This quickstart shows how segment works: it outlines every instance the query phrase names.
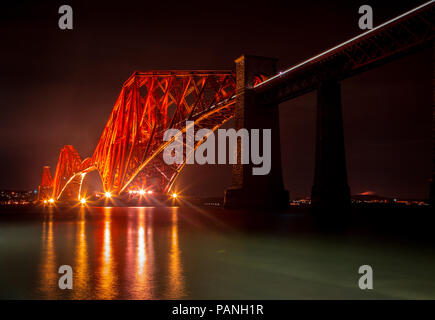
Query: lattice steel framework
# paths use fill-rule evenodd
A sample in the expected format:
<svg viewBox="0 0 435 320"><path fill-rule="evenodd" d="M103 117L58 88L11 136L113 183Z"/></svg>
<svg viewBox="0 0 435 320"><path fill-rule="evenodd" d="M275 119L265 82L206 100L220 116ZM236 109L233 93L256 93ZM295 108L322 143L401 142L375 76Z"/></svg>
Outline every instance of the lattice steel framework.
<svg viewBox="0 0 435 320"><path fill-rule="evenodd" d="M194 120L196 130L207 128L215 130L233 116L235 85L234 74L230 71L150 71L148 72L135 72L124 84L92 157L82 161L77 151L71 146L65 146L61 152L55 177L53 194L56 199L80 197L81 184L86 173L94 170L98 171L102 179L104 190L116 194L131 188L136 189L150 187L159 192L168 192L184 165L166 165L163 161L163 149L172 141L164 142L163 135L167 128L179 129L181 134L185 135L185 120ZM187 156L191 150L183 150ZM195 148L203 142L198 141Z"/></svg>
<svg viewBox="0 0 435 320"><path fill-rule="evenodd" d="M38 199L41 200L46 200L50 198L51 198L53 189L53 180L51 174L50 168L49 166L45 166L44 165L42 174L41 183L38 188Z"/></svg>
<svg viewBox="0 0 435 320"><path fill-rule="evenodd" d="M66 198L72 198L79 197L81 183L86 173L94 169L92 166L90 158L82 160L76 149L71 145L66 145L61 150L59 157L53 182L53 187L52 196L54 199L58 199L62 196Z"/></svg>

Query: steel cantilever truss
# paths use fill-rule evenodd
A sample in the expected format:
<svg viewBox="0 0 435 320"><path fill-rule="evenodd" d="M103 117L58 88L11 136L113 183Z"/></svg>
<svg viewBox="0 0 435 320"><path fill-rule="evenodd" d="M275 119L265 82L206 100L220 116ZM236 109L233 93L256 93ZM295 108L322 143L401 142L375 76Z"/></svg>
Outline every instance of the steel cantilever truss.
<svg viewBox="0 0 435 320"><path fill-rule="evenodd" d="M164 132L170 128L181 130L180 134L185 135L186 120L194 121L196 130L203 128L215 130L234 115L235 76L231 71L151 71L147 72L135 72L124 84L92 157L82 161L77 151L71 146L65 146L61 151L53 184L53 195L55 199L80 197L80 191L83 179L87 172L98 170L103 183L104 190L116 194L131 188L141 188L152 187L154 191L165 192L169 191L184 165L167 165L163 160L163 149L172 141L163 141ZM184 150L184 155L188 156L189 151ZM195 148L203 142L198 141Z"/></svg>
<svg viewBox="0 0 435 320"><path fill-rule="evenodd" d="M52 184L52 198L59 199L61 196L65 198L71 198L80 197L79 193L82 181L86 173L94 169L91 164L90 157L82 160L76 149L71 145L66 145L61 150L58 161L54 178Z"/></svg>
<svg viewBox="0 0 435 320"><path fill-rule="evenodd" d="M196 130L204 128L215 130L228 120L234 116L236 87L234 74L230 71L151 71L147 72L135 72L124 84L92 157L82 161L77 151L71 146L66 146L62 149L52 185L53 198L70 197L79 197L84 175L93 170L98 170L106 192L119 193L132 188L142 188L150 186L157 191L168 192L186 163L167 165L162 158L163 150L172 141L164 142L163 135L166 129L172 128L179 129L184 141L186 133L185 120L193 120ZM255 82L253 90L257 101L264 104L276 104L316 89L320 82L329 78L341 80L392 60L417 48L433 43L435 26L434 17L435 0L432 0L381 25L284 71L268 79ZM205 140L200 140L190 149L184 147L184 160ZM43 178L42 187L46 190L51 190Z"/></svg>
<svg viewBox="0 0 435 320"><path fill-rule="evenodd" d="M200 115L214 119L205 126L221 126L233 113L226 113L220 118L227 106L232 105L231 98L235 92L235 81L233 73L228 71L150 71L148 72L136 72L125 82L108 122L103 132L92 158L93 163L100 173L105 190L116 193L122 192L129 187L139 187L152 186L155 190L163 192L167 191L178 169L167 165L162 160L161 154L164 147L163 134L167 129L172 128L183 130L186 120L198 121Z"/></svg>

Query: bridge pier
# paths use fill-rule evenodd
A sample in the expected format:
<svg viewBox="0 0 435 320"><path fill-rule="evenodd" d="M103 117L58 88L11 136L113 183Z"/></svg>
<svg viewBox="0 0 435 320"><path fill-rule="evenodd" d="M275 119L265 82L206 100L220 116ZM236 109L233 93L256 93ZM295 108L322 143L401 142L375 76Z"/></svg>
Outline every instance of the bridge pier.
<svg viewBox="0 0 435 320"><path fill-rule="evenodd" d="M313 208L327 208L329 207L334 209L350 207L350 189L348 184L345 155L342 114L341 91L341 86L339 82L332 80L322 81L317 90L316 148L315 155L315 173L311 199Z"/></svg>
<svg viewBox="0 0 435 320"><path fill-rule="evenodd" d="M236 64L236 92L235 129L238 130L242 128L251 129L271 129L271 154L271 169L268 175L253 175L252 170L253 164L240 164L241 147L240 140L237 143L237 153L238 163L233 165L232 170L232 186L225 191L224 207L233 209L254 208L286 208L289 204L289 197L288 193L284 188L282 176L280 144L279 113L278 104L270 105L262 105L256 101L254 93L252 89L256 80L262 77L268 77L276 74L276 59L254 56L244 55L235 60Z"/></svg>

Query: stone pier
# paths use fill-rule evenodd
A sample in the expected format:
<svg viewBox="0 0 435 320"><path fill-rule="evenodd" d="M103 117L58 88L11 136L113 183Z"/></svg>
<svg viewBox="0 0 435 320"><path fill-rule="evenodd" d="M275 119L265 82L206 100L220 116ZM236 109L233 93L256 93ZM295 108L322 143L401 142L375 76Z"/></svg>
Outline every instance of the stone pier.
<svg viewBox="0 0 435 320"><path fill-rule="evenodd" d="M254 56L244 55L236 60L236 94L235 129L238 130L242 128L251 129L271 129L272 140L271 153L271 169L268 175L253 175L252 170L253 164L240 164L241 146L239 139L237 147L238 164L233 165L232 172L232 186L225 191L225 207L234 209L253 208L259 209L264 208L287 208L289 204L289 196L283 185L281 162L279 118L279 113L278 104L270 105L262 105L257 102L253 90L254 82L259 79L263 79L276 74L276 59Z"/></svg>

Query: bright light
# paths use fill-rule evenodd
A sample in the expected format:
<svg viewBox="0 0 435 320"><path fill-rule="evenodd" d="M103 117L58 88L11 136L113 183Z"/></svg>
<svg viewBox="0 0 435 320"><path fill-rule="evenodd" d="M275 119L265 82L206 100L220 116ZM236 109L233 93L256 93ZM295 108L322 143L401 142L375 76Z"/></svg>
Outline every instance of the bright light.
<svg viewBox="0 0 435 320"><path fill-rule="evenodd" d="M47 202L47 200L42 201L44 202L45 205Z"/></svg>
<svg viewBox="0 0 435 320"><path fill-rule="evenodd" d="M175 193L173 193L172 196L172 198L175 198L173 199L177 198L178 195Z"/></svg>
<svg viewBox="0 0 435 320"><path fill-rule="evenodd" d="M129 194L132 194L134 192L131 190L129 190Z"/></svg>
<svg viewBox="0 0 435 320"><path fill-rule="evenodd" d="M148 190L147 192L148 194L152 194L154 192L152 190Z"/></svg>
<svg viewBox="0 0 435 320"><path fill-rule="evenodd" d="M79 201L83 204L87 203L86 202L86 200L87 199L83 198Z"/></svg>
<svg viewBox="0 0 435 320"><path fill-rule="evenodd" d="M105 192L105 197L107 198L111 198L111 196L112 196L110 192Z"/></svg>
<svg viewBox="0 0 435 320"><path fill-rule="evenodd" d="M47 201L50 203L54 203L54 199L52 198L51 198Z"/></svg>
<svg viewBox="0 0 435 320"><path fill-rule="evenodd" d="M142 190L142 188L139 192L140 195L144 195L145 194L145 190Z"/></svg>

